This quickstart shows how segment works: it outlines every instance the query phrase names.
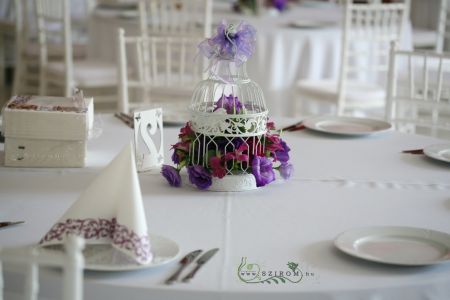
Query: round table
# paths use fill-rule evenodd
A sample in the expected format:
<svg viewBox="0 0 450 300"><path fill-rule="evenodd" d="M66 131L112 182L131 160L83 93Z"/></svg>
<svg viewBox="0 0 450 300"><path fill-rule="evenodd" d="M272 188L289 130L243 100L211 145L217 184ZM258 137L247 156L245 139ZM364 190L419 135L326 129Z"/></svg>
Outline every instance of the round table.
<svg viewBox="0 0 450 300"><path fill-rule="evenodd" d="M256 51L247 64L248 76L262 87L268 107L273 116L295 116L293 100L296 96L295 89L297 81L301 79L337 79L340 65L341 31L341 22L342 8L337 5L322 5L315 7L303 5L294 5L288 10L276 16L269 14L258 16L241 15L232 13L228 7L222 5L215 8L213 15L213 27L216 28L218 23L224 19L234 23L244 20L253 25L257 30L257 38ZM88 57L116 62L116 44L117 28L121 27L125 29L126 35L138 35L137 14L109 11L98 9L90 16L89 27L89 33L90 43L88 47ZM401 46L405 49L412 49L411 25L406 26Z"/></svg>
<svg viewBox="0 0 450 300"><path fill-rule="evenodd" d="M259 16L240 15L231 12L230 8L218 7L213 12L213 27L216 28L218 23L223 19L236 23L243 19L253 25L257 31L257 41L255 54L248 60L247 67L249 76L262 87L266 100L269 109L274 116L294 116L295 85L299 79L337 79L340 65L341 25L342 8L335 5L323 5L316 7L293 5L289 10L277 16L266 14ZM89 27L89 37L88 56L95 59L101 59L116 62L116 44L117 28L121 27L125 29L126 35L139 35L138 28L137 13L132 14L115 11L98 9L90 16ZM408 25L402 47L411 49L411 29Z"/></svg>
<svg viewBox="0 0 450 300"><path fill-rule="evenodd" d="M181 283L166 287L163 282L177 268L175 263L153 269L125 272L85 272L85 299L299 299L450 299L450 263L426 267L401 267L368 262L348 256L334 248L333 240L341 232L358 227L388 225L420 227L450 232L450 173L448 164L430 159L422 155L402 154L401 150L421 148L444 141L426 136L402 134L394 131L354 138L335 136L305 130L283 134L291 149L291 159L296 172L289 181L279 180L272 184L254 191L240 193L210 192L199 191L185 184L180 188L171 188L159 174L144 173L139 175L149 231L170 238L179 244L182 256L195 249L220 248L219 252L203 267L189 284ZM80 169L26 169L0 167L0 220L26 220L24 225L5 229L0 232L0 246L7 247L36 243L78 197L94 178L133 137L133 131L111 115L96 115L96 121L103 129L102 135L90 141L88 147L87 167ZM236 274L242 258L267 270L285 270L289 262L296 262L304 275L299 283L248 284L240 280ZM60 274L53 270L42 270L41 295L49 299L59 298ZM23 277L6 266L5 281L7 296L22 288ZM170 159L169 145L176 142L178 128L168 126L165 130L166 162ZM293 120L281 119L279 125L285 125Z"/></svg>

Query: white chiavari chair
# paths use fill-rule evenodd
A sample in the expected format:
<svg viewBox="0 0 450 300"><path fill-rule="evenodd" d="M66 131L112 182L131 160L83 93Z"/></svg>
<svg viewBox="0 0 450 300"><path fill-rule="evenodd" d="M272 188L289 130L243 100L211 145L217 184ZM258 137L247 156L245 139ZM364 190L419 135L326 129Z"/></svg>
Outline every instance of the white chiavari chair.
<svg viewBox="0 0 450 300"><path fill-rule="evenodd" d="M157 36L149 37L141 36L126 37L123 29L118 29L118 63L119 67L118 110L127 113L138 107L153 107L174 108L187 107L190 101L196 83L202 79L203 69L203 59L195 59L197 55L197 45L201 40L200 38L173 36ZM128 52L135 53L135 61L128 59Z"/></svg>
<svg viewBox="0 0 450 300"><path fill-rule="evenodd" d="M450 10L449 0L440 0L441 5L440 6L439 16L437 28L437 37L436 41L435 50L438 52L443 52L446 45L446 44L450 42L450 31L449 33L448 28L450 25L450 15L448 11L449 8ZM449 46L448 44L447 47Z"/></svg>
<svg viewBox="0 0 450 300"><path fill-rule="evenodd" d="M15 49L16 57L13 90L13 94L39 94L39 69L40 47L37 34L37 23L35 15L35 1L25 0L14 0L16 13L15 22L16 42ZM73 38L72 45L73 50L72 53L74 59L82 59L86 58L87 48L86 37L80 38L80 33L86 35L87 33L86 19L92 8L92 4L89 0L85 0L84 6L86 15L84 19L74 19L75 26L71 29L79 33ZM49 57L54 60L62 60L64 55L64 49L63 45L57 44L49 44L47 51ZM75 4L81 4L78 0Z"/></svg>
<svg viewBox="0 0 450 300"><path fill-rule="evenodd" d="M425 3L425 1L416 1L417 5L412 7L411 13L415 15L417 14L417 17L413 17L413 29L412 34L414 49L433 49L438 52L443 52L445 44L450 39L450 33L447 32L447 28L450 24L448 18L449 0L439 0L439 4L436 4L437 0L432 3ZM431 27L434 27L434 21L436 21L436 28L431 28L425 24L414 24L415 22L422 23L426 20L433 23ZM430 10L429 14L438 16L436 20L427 15L427 11L423 11L424 6L429 6ZM425 20L415 20L419 15ZM431 11L432 8L436 8L437 11Z"/></svg>
<svg viewBox="0 0 450 300"><path fill-rule="evenodd" d="M28 94L38 94L38 72L39 56L38 51L34 53L30 53L30 49L38 50L38 47L33 47L33 44L30 42L31 38L31 34L30 30L31 26L29 17L30 13L30 8L31 2L23 0L15 0L15 22L16 48L15 50L16 62L14 71L13 94L17 94L21 93Z"/></svg>
<svg viewBox="0 0 450 300"><path fill-rule="evenodd" d="M139 0L138 6L139 11L140 29L141 34L147 36L153 36L157 35L162 36L167 35L195 36L210 37L212 25L212 0Z"/></svg>
<svg viewBox="0 0 450 300"><path fill-rule="evenodd" d="M395 128L401 131L413 133L419 133L446 138L450 139L450 55L431 51L402 51L396 49L396 45L393 41L391 45L387 92L386 119L394 124Z"/></svg>
<svg viewBox="0 0 450 300"><path fill-rule="evenodd" d="M40 267L54 267L62 269L63 275L62 300L81 300L83 297L83 276L84 260L82 252L84 245L84 240L78 237L72 236L67 238L67 240L64 245L64 251L44 251L36 246L0 249L0 300L15 297L22 299L33 300L38 299L39 287L39 275ZM9 267L16 272L25 273L25 280L22 287L23 295L17 295L17 291L8 291L8 283L4 275Z"/></svg>
<svg viewBox="0 0 450 300"><path fill-rule="evenodd" d="M0 105L7 100L7 88L8 84L6 78L6 69L14 65L9 54L11 51L10 47L11 41L15 40L14 22L10 19L9 6L13 2L8 0L0 4Z"/></svg>
<svg viewBox="0 0 450 300"><path fill-rule="evenodd" d="M333 108L338 116L348 112L365 113L369 110L375 110L382 111L385 104L385 82L388 64L389 44L391 40L400 41L404 25L408 16L409 0L405 0L405 2L383 3L376 1L366 4L354 4L353 1L347 0L343 7L344 15L342 29L341 56L339 75L337 80L299 80L297 87L296 112L303 114L312 114L305 109L307 104L324 104Z"/></svg>
<svg viewBox="0 0 450 300"><path fill-rule="evenodd" d="M38 24L40 51L40 86L39 93L42 95L47 95L49 85L57 86L63 90L62 95L70 96L75 86L81 88L92 96L94 90L116 89L117 83L117 68L116 64L94 60L81 60L73 62L73 51L71 33L70 5L68 0L36 0L36 11ZM48 49L52 42L58 43L63 46L64 51L63 60L51 60ZM103 97L95 96L95 103L117 100L110 96Z"/></svg>

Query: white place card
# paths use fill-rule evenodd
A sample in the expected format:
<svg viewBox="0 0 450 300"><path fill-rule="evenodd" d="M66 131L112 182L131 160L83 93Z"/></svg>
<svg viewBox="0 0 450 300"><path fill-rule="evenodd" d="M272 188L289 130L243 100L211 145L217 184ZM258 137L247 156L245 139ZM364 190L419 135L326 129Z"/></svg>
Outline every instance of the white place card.
<svg viewBox="0 0 450 300"><path fill-rule="evenodd" d="M136 162L138 171L141 172L158 169L158 171L164 162L163 137L163 127L162 108L153 109L142 111L138 111L134 113L134 139Z"/></svg>

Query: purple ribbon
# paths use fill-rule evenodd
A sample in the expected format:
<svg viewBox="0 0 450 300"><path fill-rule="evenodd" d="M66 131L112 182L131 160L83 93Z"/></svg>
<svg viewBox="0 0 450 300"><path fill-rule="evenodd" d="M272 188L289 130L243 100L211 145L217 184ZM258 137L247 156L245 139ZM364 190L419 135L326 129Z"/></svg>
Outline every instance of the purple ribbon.
<svg viewBox="0 0 450 300"><path fill-rule="evenodd" d="M236 26L232 24L228 24L224 19L217 29L217 33L216 35L201 42L198 46L200 52L209 59L212 59L211 66L215 64L218 60L230 60L235 62L237 66L239 66L246 62L253 53L255 49L256 33L256 29L246 22L242 21Z"/></svg>

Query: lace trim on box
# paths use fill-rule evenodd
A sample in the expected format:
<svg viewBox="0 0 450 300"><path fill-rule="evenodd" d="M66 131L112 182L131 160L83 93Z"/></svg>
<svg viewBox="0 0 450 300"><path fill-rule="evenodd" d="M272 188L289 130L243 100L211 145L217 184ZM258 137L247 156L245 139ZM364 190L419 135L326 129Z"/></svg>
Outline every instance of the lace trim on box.
<svg viewBox="0 0 450 300"><path fill-rule="evenodd" d="M8 102L7 108L12 109L30 110L41 111L55 111L66 112L85 113L87 112L87 108L72 106L64 106L58 105L54 106L46 105L37 105L28 102L32 99L32 96L26 95L19 95L14 97L14 98L9 104Z"/></svg>

